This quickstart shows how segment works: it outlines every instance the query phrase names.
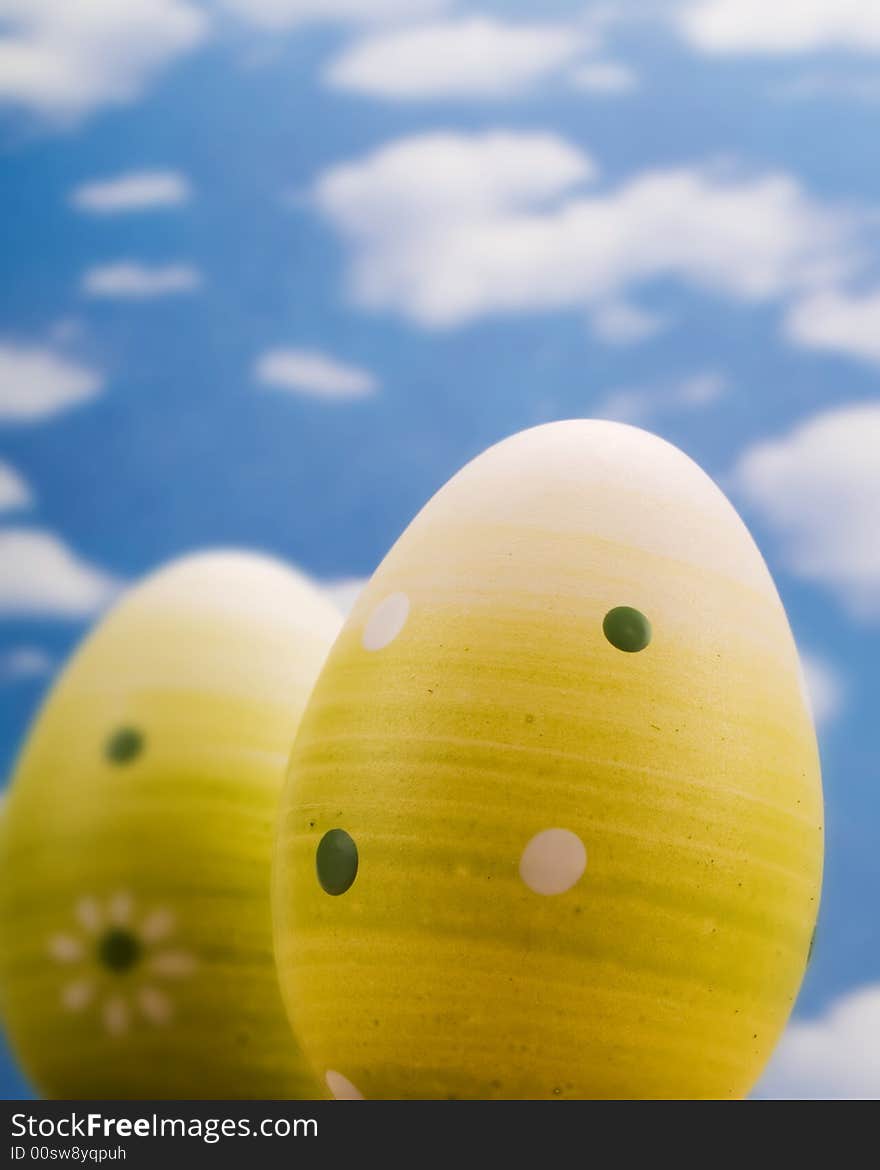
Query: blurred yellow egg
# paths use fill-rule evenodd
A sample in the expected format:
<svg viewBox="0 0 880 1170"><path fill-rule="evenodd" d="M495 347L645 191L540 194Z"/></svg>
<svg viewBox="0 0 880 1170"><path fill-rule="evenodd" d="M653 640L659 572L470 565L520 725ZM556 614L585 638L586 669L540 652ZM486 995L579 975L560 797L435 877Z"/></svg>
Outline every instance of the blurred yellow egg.
<svg viewBox="0 0 880 1170"><path fill-rule="evenodd" d="M185 558L151 577L124 597L83 644L51 692L32 729L13 777L0 838L0 1003L13 1048L34 1084L48 1097L159 1098L265 1098L322 1096L289 1031L279 995L272 953L269 882L274 821L285 765L302 709L342 619L315 586L286 566L264 557L224 551Z"/></svg>
<svg viewBox="0 0 880 1170"><path fill-rule="evenodd" d="M610 422L578 420L528 430L490 449L455 476L415 518L363 591L318 680L296 739L282 804L273 883L276 951L286 1004L304 1050L335 1097L446 1098L743 1097L755 1082L788 1017L804 972L819 899L823 851L823 812L816 742L787 618L759 551L723 493L683 452L644 431Z"/></svg>

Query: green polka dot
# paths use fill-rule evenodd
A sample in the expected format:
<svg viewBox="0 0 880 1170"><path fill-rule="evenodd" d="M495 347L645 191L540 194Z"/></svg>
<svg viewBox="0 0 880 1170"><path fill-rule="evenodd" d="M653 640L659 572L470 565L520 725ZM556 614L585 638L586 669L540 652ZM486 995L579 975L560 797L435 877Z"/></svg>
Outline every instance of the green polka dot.
<svg viewBox="0 0 880 1170"><path fill-rule="evenodd" d="M319 883L326 893L335 896L340 895L348 890L354 882L358 868L358 853L356 845L350 834L339 828L328 831L320 841L316 854L316 870Z"/></svg>
<svg viewBox="0 0 880 1170"><path fill-rule="evenodd" d="M629 653L634 653L645 649L651 641L651 627L649 621L640 611L628 606L621 606L611 609L606 615L603 622L603 631L608 641L619 650Z"/></svg>
<svg viewBox="0 0 880 1170"><path fill-rule="evenodd" d="M114 732L108 739L105 745L105 756L111 762L117 764L125 764L133 760L142 752L144 745L144 738L138 730L132 727L122 727Z"/></svg>
<svg viewBox="0 0 880 1170"><path fill-rule="evenodd" d="M118 928L111 928L104 933L98 944L98 957L101 963L110 970L119 973L127 971L138 961L142 949L139 940L129 931Z"/></svg>

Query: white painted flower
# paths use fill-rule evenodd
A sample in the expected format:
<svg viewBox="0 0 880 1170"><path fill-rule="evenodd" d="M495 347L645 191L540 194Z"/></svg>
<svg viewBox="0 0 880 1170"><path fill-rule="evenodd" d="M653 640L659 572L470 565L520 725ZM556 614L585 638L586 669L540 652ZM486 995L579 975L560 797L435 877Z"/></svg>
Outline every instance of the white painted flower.
<svg viewBox="0 0 880 1170"><path fill-rule="evenodd" d="M118 892L103 904L93 897L82 898L75 907L77 931L52 936L48 943L49 955L58 963L75 969L74 977L61 988L61 1004L69 1012L81 1012L95 1005L107 1033L118 1036L128 1031L135 1016L139 1015L153 1025L165 1024L170 1020L173 1010L172 1000L161 984L191 975L197 964L191 953L171 947L168 941L174 930L174 917L168 909L158 908L136 916L133 896L126 892Z"/></svg>

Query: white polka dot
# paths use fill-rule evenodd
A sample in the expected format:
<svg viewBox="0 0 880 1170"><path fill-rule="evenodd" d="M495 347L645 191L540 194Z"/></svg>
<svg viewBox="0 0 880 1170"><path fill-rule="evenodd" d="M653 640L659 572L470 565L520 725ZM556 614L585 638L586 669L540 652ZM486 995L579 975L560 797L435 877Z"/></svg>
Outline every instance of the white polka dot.
<svg viewBox="0 0 880 1170"><path fill-rule="evenodd" d="M403 629L409 615L410 603L406 593L396 592L388 596L376 606L363 629L362 644L367 651L374 651L382 649L391 643Z"/></svg>
<svg viewBox="0 0 880 1170"><path fill-rule="evenodd" d="M327 1070L325 1077L327 1085L336 1100L364 1100L363 1095L345 1076L334 1070Z"/></svg>
<svg viewBox="0 0 880 1170"><path fill-rule="evenodd" d="M194 971L196 964L195 958L190 953L179 951L162 951L149 960L148 964L150 971L161 976L174 977L181 977L189 975Z"/></svg>
<svg viewBox="0 0 880 1170"><path fill-rule="evenodd" d="M170 1019L172 1014L172 1005L168 998L160 991L148 986L141 988L138 994L138 1001L145 1017L153 1023L159 1025L167 1023Z"/></svg>
<svg viewBox="0 0 880 1170"><path fill-rule="evenodd" d="M160 909L151 912L143 921L140 931L141 936L145 941L153 943L165 938L174 929L174 917L171 912L165 909Z"/></svg>
<svg viewBox="0 0 880 1170"><path fill-rule="evenodd" d="M62 1003L65 1009L72 1012L78 1012L85 1008L92 1000L95 988L91 980L83 979L68 984L62 991Z"/></svg>
<svg viewBox="0 0 880 1170"><path fill-rule="evenodd" d="M90 897L82 899L77 905L76 910L78 919L84 928L92 934L97 933L103 924L103 915L96 899Z"/></svg>
<svg viewBox="0 0 880 1170"><path fill-rule="evenodd" d="M84 958L85 952L80 940L71 936L63 935L55 935L49 941L49 953L57 962L68 963L79 961Z"/></svg>
<svg viewBox="0 0 880 1170"><path fill-rule="evenodd" d="M556 895L566 892L580 879L586 867L587 855L584 844L576 834L566 829L552 828L538 833L526 845L520 861L519 870L521 878L530 889L541 895Z"/></svg>
<svg viewBox="0 0 880 1170"><path fill-rule="evenodd" d="M128 1006L121 996L114 996L105 1003L103 1010L103 1016L105 1028L111 1035L118 1036L124 1033L128 1030L130 1020Z"/></svg>
<svg viewBox="0 0 880 1170"><path fill-rule="evenodd" d="M129 922L131 915L133 901L131 895L125 891L120 891L110 900L110 918L113 923L117 925L124 925Z"/></svg>

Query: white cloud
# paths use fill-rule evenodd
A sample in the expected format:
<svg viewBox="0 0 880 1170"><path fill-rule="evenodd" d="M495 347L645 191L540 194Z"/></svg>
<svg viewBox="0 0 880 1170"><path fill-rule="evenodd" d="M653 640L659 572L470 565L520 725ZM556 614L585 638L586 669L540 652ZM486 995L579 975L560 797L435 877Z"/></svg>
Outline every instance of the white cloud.
<svg viewBox="0 0 880 1170"><path fill-rule="evenodd" d="M0 511L9 511L26 507L31 503L32 499L29 487L17 472L7 463L0 459Z"/></svg>
<svg viewBox="0 0 880 1170"><path fill-rule="evenodd" d="M815 722L820 725L828 723L839 714L844 701L844 684L837 670L827 661L811 652L801 651L800 658L806 692Z"/></svg>
<svg viewBox="0 0 880 1170"><path fill-rule="evenodd" d="M484 315L611 304L624 300L626 291L662 277L737 299L755 302L786 297L801 289L840 278L854 261L846 244L854 223L810 200L794 179L782 173L757 176L701 167L644 172L616 189L590 196L576 189L596 171L591 159L578 148L552 134L492 132L481 134L432 133L396 141L355 162L336 166L320 177L313 192L317 205L350 244L349 289L355 302L366 308L393 310L428 327L451 327Z"/></svg>
<svg viewBox="0 0 880 1170"><path fill-rule="evenodd" d="M40 648L29 646L22 646L0 653L0 683L6 683L46 676L52 673L54 663L50 656Z"/></svg>
<svg viewBox="0 0 880 1170"><path fill-rule="evenodd" d="M874 0L716 0L698 0L679 9L676 18L683 34L696 48L709 53L789 54L815 52L828 49L841 49L864 53L880 52L880 7Z"/></svg>
<svg viewBox="0 0 880 1170"><path fill-rule="evenodd" d="M592 314L591 321L592 330L599 339L609 344L616 345L632 344L646 339L661 331L666 323L664 318L623 301L611 301L595 308Z"/></svg>
<svg viewBox="0 0 880 1170"><path fill-rule="evenodd" d="M773 98L789 101L832 100L873 103L880 101L880 78L874 73L855 73L838 69L822 72L811 71L770 86L768 91Z"/></svg>
<svg viewBox="0 0 880 1170"><path fill-rule="evenodd" d="M94 398L103 389L103 378L93 370L62 357L45 348L5 344L0 344L0 422L28 422L42 419Z"/></svg>
<svg viewBox="0 0 880 1170"><path fill-rule="evenodd" d="M332 87L395 100L462 98L501 98L527 90L572 60L584 46L584 33L574 26L559 24L512 24L485 17L476 17L391 30L373 35L355 43L330 64L325 76Z"/></svg>
<svg viewBox="0 0 880 1170"><path fill-rule="evenodd" d="M813 1020L795 1020L790 1023L755 1093L759 1098L821 1100L854 1099L880 1099L880 985L869 985L845 995L833 1002L823 1015Z"/></svg>
<svg viewBox="0 0 880 1170"><path fill-rule="evenodd" d="M85 325L82 319L72 316L58 318L48 329L48 337L54 344L63 345L75 342L83 337L85 333Z"/></svg>
<svg viewBox="0 0 880 1170"><path fill-rule="evenodd" d="M684 379L677 387L674 395L676 404L687 407L700 408L717 402L728 391L728 381L725 375L717 371L704 371Z"/></svg>
<svg viewBox="0 0 880 1170"><path fill-rule="evenodd" d="M378 386L376 378L367 370L341 362L326 354L311 350L293 349L276 349L265 352L257 361L254 373L256 380L265 385L278 389L296 392L319 398L340 400L365 397L375 392Z"/></svg>
<svg viewBox="0 0 880 1170"><path fill-rule="evenodd" d="M815 415L780 439L761 442L744 452L734 472L734 483L744 498L781 537L783 558L793 573L836 590L858 617L880 617L880 433L880 402L848 406Z"/></svg>
<svg viewBox="0 0 880 1170"><path fill-rule="evenodd" d="M342 578L335 580L330 580L323 582L323 589L342 614L346 616L350 613L358 597L369 581L369 578Z"/></svg>
<svg viewBox="0 0 880 1170"><path fill-rule="evenodd" d="M75 119L106 105L124 104L136 98L154 74L171 60L199 44L206 35L207 21L196 5L181 0L0 0L0 102L14 103L51 118Z"/></svg>
<svg viewBox="0 0 880 1170"><path fill-rule="evenodd" d="M174 264L151 266L131 261L123 261L116 263L94 267L84 274L81 285L83 292L90 297L144 300L173 295L194 293L201 285L201 276L197 269L187 264Z"/></svg>
<svg viewBox="0 0 880 1170"><path fill-rule="evenodd" d="M577 67L572 73L570 79L574 88L597 95L613 96L634 92L639 86L638 75L628 66L614 61L592 61Z"/></svg>
<svg viewBox="0 0 880 1170"><path fill-rule="evenodd" d="M359 162L337 166L320 177L314 192L319 205L352 239L378 243L379 219L390 212L399 222L387 225L390 235L402 232L407 238L438 227L454 226L457 221L493 217L504 210L539 206L556 200L560 193L595 175L596 167L585 153L551 133L522 133L495 131L484 134L432 133L400 140L382 147Z"/></svg>
<svg viewBox="0 0 880 1170"><path fill-rule="evenodd" d="M107 603L119 587L119 583L102 570L80 559L54 534L40 529L0 529L0 617L15 616L77 618L90 615Z"/></svg>
<svg viewBox="0 0 880 1170"><path fill-rule="evenodd" d="M633 424L645 424L658 415L703 409L719 400L728 390L728 380L721 372L713 370L699 372L666 386L624 388L613 391L595 408L595 416Z"/></svg>
<svg viewBox="0 0 880 1170"><path fill-rule="evenodd" d="M816 291L793 305L786 319L786 335L796 344L807 348L834 351L880 365L880 290L861 295L852 295L834 290Z"/></svg>
<svg viewBox="0 0 880 1170"><path fill-rule="evenodd" d="M191 187L186 177L176 172L164 170L129 172L110 179L97 180L80 185L71 193L70 202L77 210L97 214L110 214L173 207L187 202L191 196Z"/></svg>
<svg viewBox="0 0 880 1170"><path fill-rule="evenodd" d="M309 23L360 24L401 21L414 21L440 12L449 7L455 0L221 0L221 5L246 21L268 29L286 28Z"/></svg>

